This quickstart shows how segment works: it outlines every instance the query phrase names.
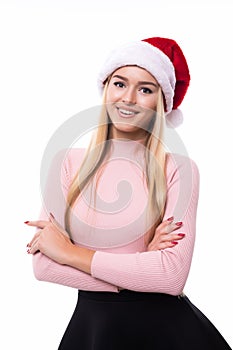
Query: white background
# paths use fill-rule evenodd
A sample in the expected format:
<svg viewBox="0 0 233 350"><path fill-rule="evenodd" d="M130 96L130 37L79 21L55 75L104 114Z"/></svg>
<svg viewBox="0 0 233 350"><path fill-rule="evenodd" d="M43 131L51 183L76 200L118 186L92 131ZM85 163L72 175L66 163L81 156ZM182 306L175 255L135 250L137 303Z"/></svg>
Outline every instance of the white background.
<svg viewBox="0 0 233 350"><path fill-rule="evenodd" d="M22 223L37 217L40 207L40 161L50 136L64 121L83 109L99 104L101 100L96 87L96 76L107 53L118 44L155 36L174 38L181 46L189 64L192 78L190 88L182 105L185 121L177 130L184 142L189 154L199 166L201 181L197 228L197 238L192 267L185 291L189 297L212 321L232 346L233 338L231 315L233 311L232 268L232 177L232 84L233 80L232 65L232 20L233 8L231 0L161 1L112 1L38 0L0 1L0 51L1 181L1 307L1 349L56 350L73 311L77 296L77 290L35 280L32 272L31 257L26 254L26 244L34 232Z"/></svg>

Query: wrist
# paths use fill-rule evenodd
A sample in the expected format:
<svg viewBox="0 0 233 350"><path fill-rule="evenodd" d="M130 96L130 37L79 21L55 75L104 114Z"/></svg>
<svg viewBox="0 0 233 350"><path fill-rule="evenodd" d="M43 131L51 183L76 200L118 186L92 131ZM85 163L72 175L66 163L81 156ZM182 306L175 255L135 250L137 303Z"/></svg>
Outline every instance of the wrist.
<svg viewBox="0 0 233 350"><path fill-rule="evenodd" d="M94 255L95 251L85 248L80 247L76 245L72 244L67 252L65 260L65 264L80 270L86 273L91 274L91 267L92 259Z"/></svg>

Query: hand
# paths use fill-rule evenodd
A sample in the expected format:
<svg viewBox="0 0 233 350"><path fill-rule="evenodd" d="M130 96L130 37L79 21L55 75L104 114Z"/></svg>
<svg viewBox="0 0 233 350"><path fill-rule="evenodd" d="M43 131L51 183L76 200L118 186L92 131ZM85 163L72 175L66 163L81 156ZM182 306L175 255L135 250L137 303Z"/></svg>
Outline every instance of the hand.
<svg viewBox="0 0 233 350"><path fill-rule="evenodd" d="M163 250L161 249L171 248L177 245L178 243L177 241L182 239L186 236L185 235L184 233L179 233L177 234L172 232L178 229L182 226L182 222L173 223L173 217L164 221L156 228L155 233L153 238L148 245L147 250L148 251Z"/></svg>
<svg viewBox="0 0 233 350"><path fill-rule="evenodd" d="M39 251L50 258L57 262L61 264L65 264L67 260L67 256L72 249L73 249L74 245L71 241L68 234L50 214L49 221L41 221L43 220L35 221L30 221L26 222L28 226L36 227L40 229L34 236L30 243L27 245L28 249L28 253L34 254Z"/></svg>

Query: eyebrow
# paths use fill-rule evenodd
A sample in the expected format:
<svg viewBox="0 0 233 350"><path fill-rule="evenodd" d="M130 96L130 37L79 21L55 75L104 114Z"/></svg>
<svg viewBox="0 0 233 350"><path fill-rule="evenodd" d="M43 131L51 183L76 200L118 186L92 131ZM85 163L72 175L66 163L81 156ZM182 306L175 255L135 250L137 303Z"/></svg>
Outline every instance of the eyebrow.
<svg viewBox="0 0 233 350"><path fill-rule="evenodd" d="M157 88L158 86L158 84L152 82L146 81L140 81L139 80L138 85L144 84L142 85L152 85ZM125 81L127 81L129 80L125 77L118 75L114 75L113 78L117 78Z"/></svg>

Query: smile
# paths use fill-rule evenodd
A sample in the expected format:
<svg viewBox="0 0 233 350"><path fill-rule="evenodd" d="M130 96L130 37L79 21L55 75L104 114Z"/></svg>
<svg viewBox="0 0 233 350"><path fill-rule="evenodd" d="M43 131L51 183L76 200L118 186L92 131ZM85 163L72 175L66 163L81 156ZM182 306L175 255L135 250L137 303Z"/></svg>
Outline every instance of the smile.
<svg viewBox="0 0 233 350"><path fill-rule="evenodd" d="M120 117L127 118L133 117L137 114L139 113L137 111L129 110L117 107L118 113Z"/></svg>

